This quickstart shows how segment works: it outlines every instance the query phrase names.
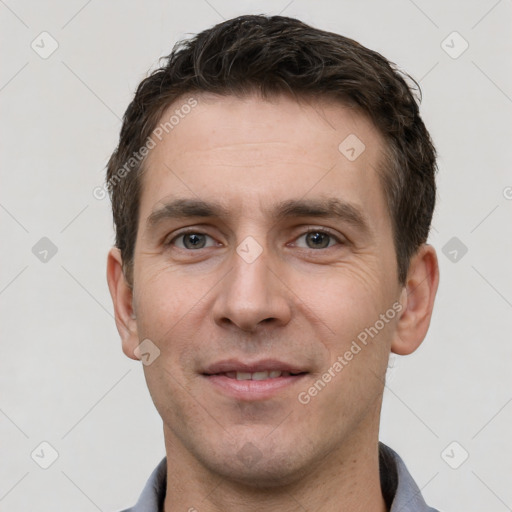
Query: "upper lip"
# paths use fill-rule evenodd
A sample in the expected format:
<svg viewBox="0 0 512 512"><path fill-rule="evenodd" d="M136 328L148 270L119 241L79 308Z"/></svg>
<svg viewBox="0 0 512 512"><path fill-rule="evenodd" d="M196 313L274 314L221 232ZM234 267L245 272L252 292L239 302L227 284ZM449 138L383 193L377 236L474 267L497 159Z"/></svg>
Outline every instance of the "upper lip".
<svg viewBox="0 0 512 512"><path fill-rule="evenodd" d="M252 373L264 371L280 371L294 373L304 373L307 371L302 367L274 359L268 359L251 362L246 362L235 359L230 359L217 362L207 367L202 374L211 375L229 372L243 372Z"/></svg>

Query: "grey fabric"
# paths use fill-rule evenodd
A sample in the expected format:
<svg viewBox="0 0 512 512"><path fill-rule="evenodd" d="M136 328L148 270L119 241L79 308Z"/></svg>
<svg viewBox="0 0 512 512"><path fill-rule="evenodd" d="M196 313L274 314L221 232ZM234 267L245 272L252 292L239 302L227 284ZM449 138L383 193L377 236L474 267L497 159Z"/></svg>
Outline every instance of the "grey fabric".
<svg viewBox="0 0 512 512"><path fill-rule="evenodd" d="M380 446L381 458L383 453L388 455L394 460L397 474L397 484L391 507L390 512L439 512L438 510L430 507L426 504L417 485L408 470L400 456L390 448L380 442Z"/></svg>
<svg viewBox="0 0 512 512"><path fill-rule="evenodd" d="M166 490L166 473L167 475L166 457L164 457L152 473L149 478L135 506L124 510L120 512L163 512L163 506Z"/></svg>
<svg viewBox="0 0 512 512"><path fill-rule="evenodd" d="M382 491L386 502L391 504L390 512L439 512L435 509L427 506L420 491L399 455L383 443L379 443L379 453ZM165 457L154 470L146 484L135 506L120 512L163 512L163 506L166 490L166 480L167 462Z"/></svg>

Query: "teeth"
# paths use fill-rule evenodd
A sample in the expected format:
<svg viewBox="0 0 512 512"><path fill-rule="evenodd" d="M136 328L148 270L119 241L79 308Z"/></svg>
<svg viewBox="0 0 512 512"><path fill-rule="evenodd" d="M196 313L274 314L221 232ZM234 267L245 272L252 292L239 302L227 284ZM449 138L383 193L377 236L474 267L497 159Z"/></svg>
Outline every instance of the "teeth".
<svg viewBox="0 0 512 512"><path fill-rule="evenodd" d="M290 374L289 372L273 371L260 371L258 372L252 372L254 373L246 372L226 372L226 376L230 378L235 378L238 380L265 380L269 378L276 378L282 376L289 376Z"/></svg>

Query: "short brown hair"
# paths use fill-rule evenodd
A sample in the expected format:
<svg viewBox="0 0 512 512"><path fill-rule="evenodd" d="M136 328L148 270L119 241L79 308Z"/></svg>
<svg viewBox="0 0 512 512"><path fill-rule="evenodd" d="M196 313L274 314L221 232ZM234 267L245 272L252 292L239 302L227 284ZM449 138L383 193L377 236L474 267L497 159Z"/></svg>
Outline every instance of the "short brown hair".
<svg viewBox="0 0 512 512"><path fill-rule="evenodd" d="M264 97L285 93L297 97L329 97L356 107L377 126L386 144L386 157L380 174L392 223L399 281L404 285L411 257L427 239L435 205L436 187L435 183L436 153L430 137L419 114L418 100L413 91L420 93L419 85L381 55L344 36L316 29L293 18L278 16L245 15L226 21L200 33L193 38L177 43L163 65L142 81L125 113L118 146L107 164L107 184L111 198L116 232L116 246L121 250L127 282L132 283L133 256L137 233L139 205L144 160L140 153L166 110L173 102L184 95L204 92L222 95L244 95L257 91Z"/></svg>

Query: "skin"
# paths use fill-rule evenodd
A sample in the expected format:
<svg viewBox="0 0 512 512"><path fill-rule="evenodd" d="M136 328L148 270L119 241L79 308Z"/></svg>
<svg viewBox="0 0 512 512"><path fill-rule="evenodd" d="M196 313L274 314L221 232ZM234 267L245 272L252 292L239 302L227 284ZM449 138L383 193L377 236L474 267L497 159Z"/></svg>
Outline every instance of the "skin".
<svg viewBox="0 0 512 512"><path fill-rule="evenodd" d="M391 222L377 170L382 158L383 140L371 122L355 110L341 104L319 100L301 101L282 96L264 100L254 94L243 98L198 95L198 105L156 145L146 160L131 288L124 277L120 252L115 247L109 253L107 275L125 355L137 360L139 343L148 337L161 353L144 371L151 396L163 420L168 469L165 510L232 511L280 510L351 511L385 511L378 474L378 430L385 374L390 352L404 355L415 351L428 331L439 274L434 248L424 244L412 259L405 287L399 284ZM218 390L201 374L208 365L230 357L249 362L269 358L288 362L308 372L297 381L264 400L236 399ZM367 224L366 230L346 219L307 216L276 217L272 212L280 202L289 200L316 201L332 197L356 207ZM310 388L346 352L359 334L399 302L402 310L305 405L298 400L298 394ZM227 211L223 217L167 218L148 226L149 215L176 198L222 202ZM366 147L358 158L351 162L337 148L349 134L356 134ZM250 264L235 249L250 235L263 252ZM209 236L199 238L206 246L198 249L183 245L191 238L177 238L184 227ZM307 237L308 232L326 229L332 237ZM163 120L186 100L171 105Z"/></svg>

